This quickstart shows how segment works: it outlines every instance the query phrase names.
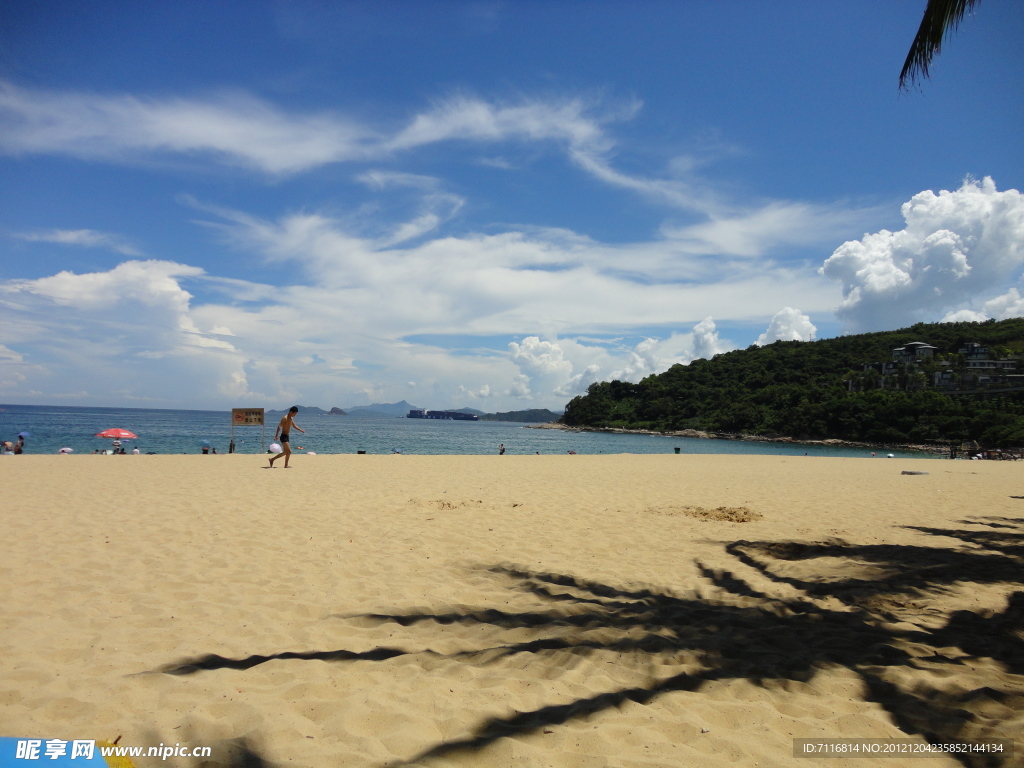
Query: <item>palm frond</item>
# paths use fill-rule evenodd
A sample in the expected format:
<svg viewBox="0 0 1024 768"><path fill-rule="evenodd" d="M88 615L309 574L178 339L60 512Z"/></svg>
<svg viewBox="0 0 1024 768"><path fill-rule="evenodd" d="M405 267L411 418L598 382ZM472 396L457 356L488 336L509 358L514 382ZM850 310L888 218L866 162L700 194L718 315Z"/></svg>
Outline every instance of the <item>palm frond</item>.
<svg viewBox="0 0 1024 768"><path fill-rule="evenodd" d="M973 8L978 0L928 0L921 24L915 37L900 75L899 86L901 90L916 82L919 77L929 78L929 66L933 58L940 52L943 41L949 32L957 29L965 14Z"/></svg>

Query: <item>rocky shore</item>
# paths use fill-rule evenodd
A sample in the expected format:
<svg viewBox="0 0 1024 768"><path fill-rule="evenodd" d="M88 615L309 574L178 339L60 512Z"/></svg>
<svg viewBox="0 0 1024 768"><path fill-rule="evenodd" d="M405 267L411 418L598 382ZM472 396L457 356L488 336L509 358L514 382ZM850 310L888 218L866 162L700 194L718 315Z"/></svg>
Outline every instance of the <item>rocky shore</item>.
<svg viewBox="0 0 1024 768"><path fill-rule="evenodd" d="M674 431L665 431L604 427L585 427L569 426L555 422L525 425L529 429L556 429L566 431L656 435L657 436L708 439L719 439L758 442L783 443L822 446L838 446L871 449L894 449L924 452L941 455L949 455L949 447L944 445L930 444L889 444L883 445L834 439L816 440L787 437L771 437L738 433L716 432L708 432L690 429Z"/></svg>

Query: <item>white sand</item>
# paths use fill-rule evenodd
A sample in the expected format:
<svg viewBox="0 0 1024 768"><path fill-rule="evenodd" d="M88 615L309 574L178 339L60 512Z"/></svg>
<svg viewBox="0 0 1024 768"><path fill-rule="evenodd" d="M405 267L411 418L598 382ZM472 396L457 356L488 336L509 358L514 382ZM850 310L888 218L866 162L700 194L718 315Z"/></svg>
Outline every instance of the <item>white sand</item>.
<svg viewBox="0 0 1024 768"><path fill-rule="evenodd" d="M172 743L213 746L213 765L225 764L241 740L272 764L318 767L403 765L586 768L602 766L870 766L877 761L792 760L793 737L980 739L1019 737L1024 723L1024 606L1007 610L1008 598L1024 590L1024 497L1024 465L1016 463L719 456L294 456L292 469L263 470L264 456L168 457L22 456L1 461L0 622L0 736L113 739L132 745ZM718 507L750 509L753 522L715 520L746 515ZM960 766L953 758L935 758L920 766ZM200 761L172 760L137 765L200 765Z"/></svg>

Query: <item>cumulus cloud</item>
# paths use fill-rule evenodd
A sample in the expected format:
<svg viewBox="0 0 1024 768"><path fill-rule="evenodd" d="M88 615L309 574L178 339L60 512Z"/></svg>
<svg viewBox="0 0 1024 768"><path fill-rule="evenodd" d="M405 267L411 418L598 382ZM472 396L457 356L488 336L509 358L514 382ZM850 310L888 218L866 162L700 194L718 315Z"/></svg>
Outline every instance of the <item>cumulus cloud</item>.
<svg viewBox="0 0 1024 768"><path fill-rule="evenodd" d="M711 359L716 355L726 351L730 348L728 344L722 341L719 337L713 317L709 316L694 327L692 332L693 338L693 359Z"/></svg>
<svg viewBox="0 0 1024 768"><path fill-rule="evenodd" d="M637 381L652 373L661 372L661 361L657 353L658 340L653 338L646 338L629 351L625 366L611 374L610 378L620 380Z"/></svg>
<svg viewBox="0 0 1024 768"><path fill-rule="evenodd" d="M815 340L817 329L811 322L810 318L798 309L786 307L774 315L766 331L760 335L755 343L759 346L763 346L779 340L792 341L806 341Z"/></svg>
<svg viewBox="0 0 1024 768"><path fill-rule="evenodd" d="M526 375L558 375L571 372L572 366L570 362L564 359L562 350L557 343L542 340L535 336L524 338L521 343L513 342L509 343L508 347L511 359Z"/></svg>
<svg viewBox="0 0 1024 768"><path fill-rule="evenodd" d="M983 305L983 311L994 319L999 320L1024 316L1024 300L1016 288L1010 288L1007 293L990 300Z"/></svg>
<svg viewBox="0 0 1024 768"><path fill-rule="evenodd" d="M901 207L907 227L895 233L885 230L843 244L826 260L819 273L842 284L844 298L836 312L848 330L857 331L897 327L922 319L931 320L990 296L1018 277L1024 258L1024 196L1016 190L998 191L992 178L978 182L968 179L957 191L921 192Z"/></svg>
<svg viewBox="0 0 1024 768"><path fill-rule="evenodd" d="M966 309L949 312L939 321L945 323L964 322L983 322L989 319L984 313Z"/></svg>
<svg viewBox="0 0 1024 768"><path fill-rule="evenodd" d="M595 363L588 365L579 372L572 376L564 383L554 389L555 394L571 397L585 392L590 385L602 379L601 372L601 366ZM614 379L614 376L608 377Z"/></svg>
<svg viewBox="0 0 1024 768"><path fill-rule="evenodd" d="M56 229L44 231L23 233L18 233L14 235L18 239L34 242L47 242L70 245L108 249L129 256L143 256L142 252L137 248L126 238L117 234L101 232L89 229L67 230Z"/></svg>
<svg viewBox="0 0 1024 768"><path fill-rule="evenodd" d="M990 319L1001 320L1019 317L1024 317L1024 299L1016 288L1010 288L1008 292L983 303L981 311L966 309L948 312L943 318L941 322L983 322Z"/></svg>
<svg viewBox="0 0 1024 768"><path fill-rule="evenodd" d="M206 385L209 395L229 397L245 395L246 362L232 344L217 336L227 328L219 327L216 335L201 329L190 303L192 298L181 282L204 277L203 269L168 261L127 261L108 271L79 274L68 271L33 280L16 280L0 283L0 302L16 311L0 330L0 341L30 347L35 381L60 374L99 395L122 394L129 399L164 401L180 397L182 382Z"/></svg>
<svg viewBox="0 0 1024 768"><path fill-rule="evenodd" d="M550 391L556 388L571 376L573 369L572 363L565 359L564 353L558 342L543 340L536 336L525 337L521 342L512 342L508 344L509 357L519 370L513 381L510 391L520 398L529 398L538 387L543 391Z"/></svg>

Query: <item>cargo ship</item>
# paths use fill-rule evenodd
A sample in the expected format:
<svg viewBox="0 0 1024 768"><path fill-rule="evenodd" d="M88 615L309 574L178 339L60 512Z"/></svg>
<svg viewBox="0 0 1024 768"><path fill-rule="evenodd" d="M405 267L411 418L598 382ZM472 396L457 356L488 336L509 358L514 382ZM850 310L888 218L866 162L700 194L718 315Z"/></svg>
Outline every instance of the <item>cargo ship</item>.
<svg viewBox="0 0 1024 768"><path fill-rule="evenodd" d="M431 419L458 420L479 421L479 417L475 414L451 411L430 411L422 409L413 409L408 412L407 418Z"/></svg>

